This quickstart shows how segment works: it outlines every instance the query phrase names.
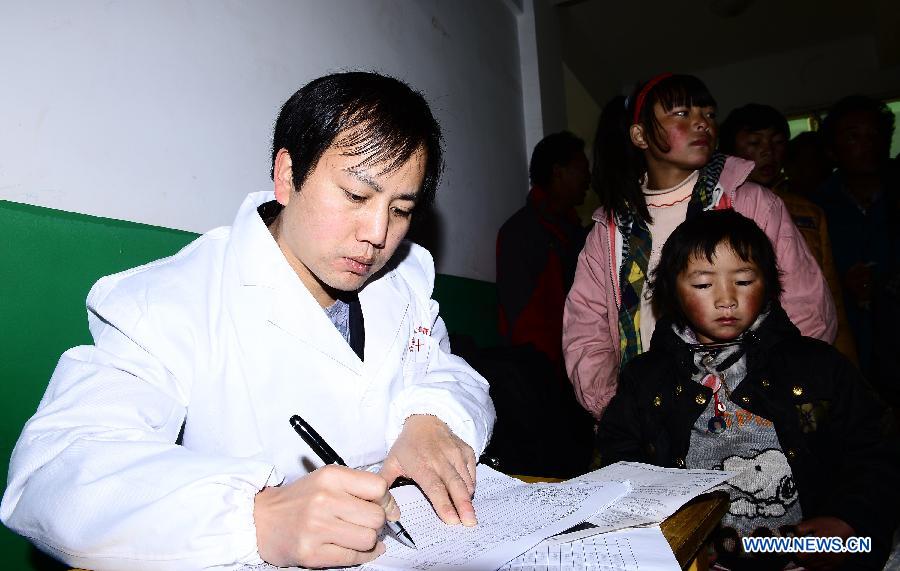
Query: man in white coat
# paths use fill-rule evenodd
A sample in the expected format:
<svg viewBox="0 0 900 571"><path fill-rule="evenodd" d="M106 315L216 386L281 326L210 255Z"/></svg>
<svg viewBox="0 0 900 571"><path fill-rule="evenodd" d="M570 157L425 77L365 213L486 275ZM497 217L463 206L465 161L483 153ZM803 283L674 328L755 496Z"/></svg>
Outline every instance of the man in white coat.
<svg viewBox="0 0 900 571"><path fill-rule="evenodd" d="M399 476L411 478L422 488L445 523L477 524L471 500L475 484L475 465L493 427L494 411L485 380L450 351L446 329L431 298L435 270L429 252L404 240L415 209L433 198L442 165L440 129L423 97L398 80L369 73L343 73L320 78L303 87L284 104L275 127L272 160L274 191L249 195L232 225L208 232L171 257L99 280L86 300L94 344L65 351L34 417L27 423L13 453L8 484L0 509L3 523L70 565L95 569L165 569L234 568L257 564L319 566L359 564L375 558L385 549L377 534L386 521L400 516L387 488ZM326 466L287 422L295 413L306 419L352 468Z"/></svg>

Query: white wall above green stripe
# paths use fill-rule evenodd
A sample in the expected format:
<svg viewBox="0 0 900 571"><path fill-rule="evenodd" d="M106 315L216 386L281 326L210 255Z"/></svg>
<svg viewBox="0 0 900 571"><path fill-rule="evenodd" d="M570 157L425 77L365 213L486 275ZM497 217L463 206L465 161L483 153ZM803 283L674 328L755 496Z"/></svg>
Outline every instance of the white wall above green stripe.
<svg viewBox="0 0 900 571"><path fill-rule="evenodd" d="M521 204L528 185L517 20L523 16L517 5L498 1L455 2L378 0L338 1L263 0L249 2L213 0L110 1L106 0L2 2L0 23L0 199L199 232L230 222L245 193L270 188L269 172L271 128L280 104L305 82L327 72L352 69L378 70L400 77L425 92L446 132L447 172L438 194L438 233L445 246L438 257L440 272L489 280L494 276L494 243L497 227Z"/></svg>

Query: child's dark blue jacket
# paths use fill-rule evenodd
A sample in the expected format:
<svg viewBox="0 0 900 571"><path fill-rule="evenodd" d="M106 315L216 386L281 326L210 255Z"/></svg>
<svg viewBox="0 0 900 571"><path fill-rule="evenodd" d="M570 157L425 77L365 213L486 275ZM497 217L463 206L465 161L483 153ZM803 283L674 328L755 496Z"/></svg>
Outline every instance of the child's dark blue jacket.
<svg viewBox="0 0 900 571"><path fill-rule="evenodd" d="M746 336L747 375L729 398L746 410L772 421L796 483L804 518L835 516L851 525L859 536L870 536L873 541L873 552L868 556L852 556L853 566L881 568L890 550L891 536L900 516L900 446L892 414L866 384L859 372L833 347L821 341L802 336L779 305L774 307L759 328ZM711 390L691 380L692 354L685 342L672 330L671 321L664 319L657 323L650 350L630 361L622 371L618 391L601 420L598 433L601 458L604 465L623 460L643 462L668 467L684 467L690 441L691 428L712 397Z"/></svg>

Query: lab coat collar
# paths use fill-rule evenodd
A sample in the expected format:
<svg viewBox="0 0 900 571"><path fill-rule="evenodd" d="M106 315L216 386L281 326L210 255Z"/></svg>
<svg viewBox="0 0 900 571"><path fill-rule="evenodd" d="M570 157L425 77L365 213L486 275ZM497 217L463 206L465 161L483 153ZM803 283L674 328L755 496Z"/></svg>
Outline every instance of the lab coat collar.
<svg viewBox="0 0 900 571"><path fill-rule="evenodd" d="M242 287L253 290L253 298L257 301L256 312L281 329L359 375L377 372L388 356L390 347L395 343L409 304L384 303L384 294L398 300L405 299L394 283L396 262L403 250L361 289L360 294L366 329L365 364L360 360L292 269L257 212L259 206L274 199L274 192L259 192L248 195L238 213L231 231L231 243Z"/></svg>
<svg viewBox="0 0 900 571"><path fill-rule="evenodd" d="M396 269L399 264L409 254L410 244L404 240L400 245L389 262L359 290L359 297L364 316L366 333L365 353L365 366L373 375L379 371L390 355L395 354L390 350L398 343L403 344L405 349L407 339L401 337L403 323L408 314L410 293L407 285Z"/></svg>
<svg viewBox="0 0 900 571"><path fill-rule="evenodd" d="M273 192L256 192L248 195L242 204L231 228L231 247L237 261L241 285L248 286L260 286L274 289L284 282L286 271L296 276L285 259L279 247L257 212L258 206L275 199Z"/></svg>
<svg viewBox="0 0 900 571"><path fill-rule="evenodd" d="M241 285L246 290L251 290L251 297L255 304L253 312L303 343L312 347L357 374L362 374L362 363L290 266L257 211L259 206L275 198L273 192L258 192L248 195L238 212L231 230L230 246L236 262Z"/></svg>

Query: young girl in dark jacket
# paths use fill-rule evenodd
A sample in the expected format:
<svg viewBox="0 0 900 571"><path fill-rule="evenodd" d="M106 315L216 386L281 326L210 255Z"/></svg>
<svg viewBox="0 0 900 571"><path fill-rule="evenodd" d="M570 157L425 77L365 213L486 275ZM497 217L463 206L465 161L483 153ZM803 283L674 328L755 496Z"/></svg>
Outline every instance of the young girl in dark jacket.
<svg viewBox="0 0 900 571"><path fill-rule="evenodd" d="M727 484L732 504L714 541L720 568L780 569L793 560L808 568L880 569L887 557L900 506L900 453L887 410L867 386L859 373L832 345L801 335L778 303L781 288L775 254L768 238L755 223L732 210L703 212L681 224L666 242L652 280L653 301L663 319L656 325L650 350L634 358L623 369L617 392L598 427L602 463L630 460L672 467L733 470L740 473ZM793 535L842 538L871 537L871 553L809 553L745 554L741 537Z"/></svg>

